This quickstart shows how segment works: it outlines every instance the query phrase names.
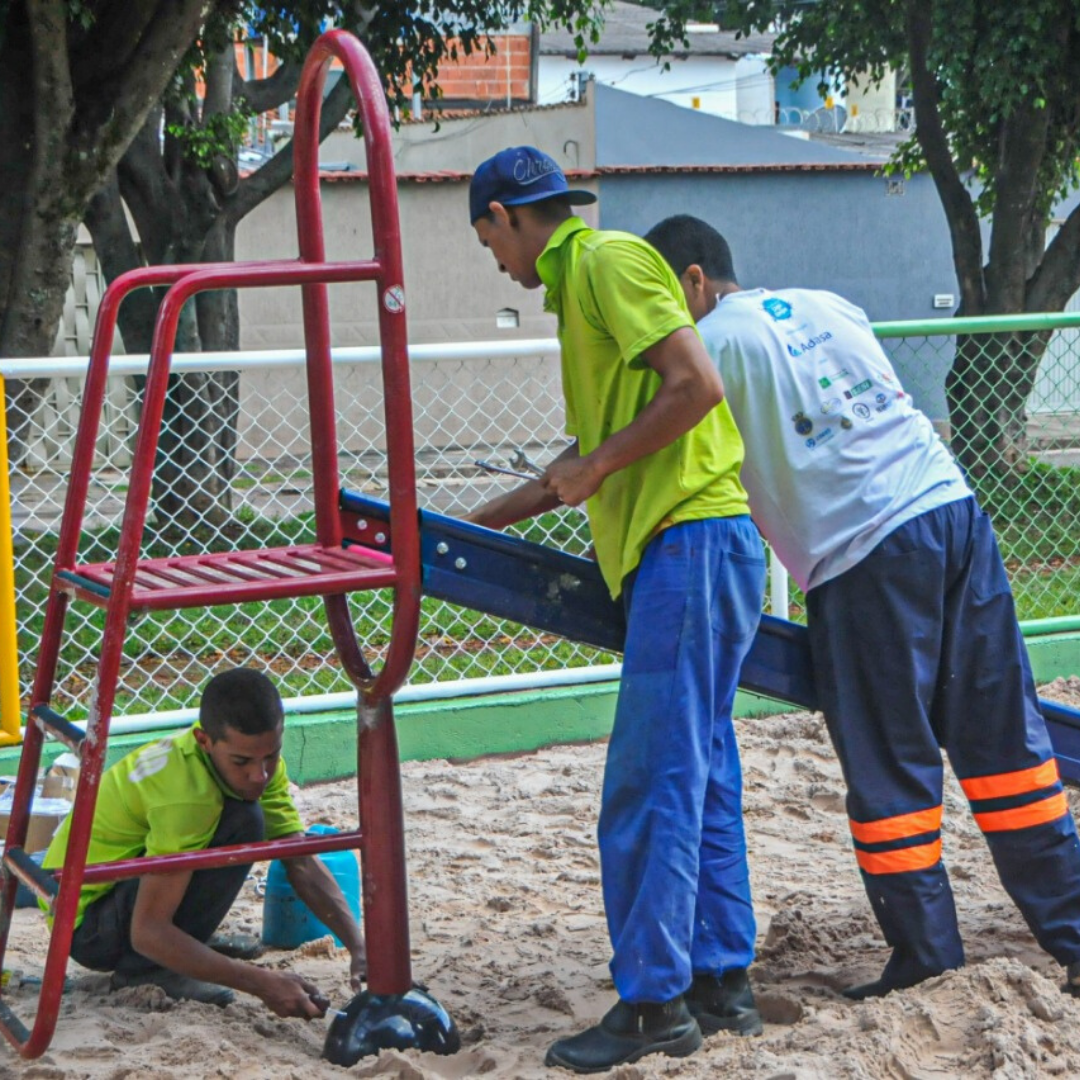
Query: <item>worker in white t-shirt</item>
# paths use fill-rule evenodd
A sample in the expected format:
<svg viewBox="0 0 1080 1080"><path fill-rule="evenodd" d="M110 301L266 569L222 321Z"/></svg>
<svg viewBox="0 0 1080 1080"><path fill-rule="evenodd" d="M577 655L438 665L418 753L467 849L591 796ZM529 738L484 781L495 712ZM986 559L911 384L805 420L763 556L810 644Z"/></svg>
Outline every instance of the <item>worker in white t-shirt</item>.
<svg viewBox="0 0 1080 1080"><path fill-rule="evenodd" d="M847 806L855 853L872 907L892 953L879 980L844 991L856 1001L915 984L965 962L952 894L941 854L943 748L984 833L1001 880L1043 948L1067 968L1067 987L1080 993L1080 848L1042 716L1008 581L988 516L980 509L953 458L903 388L861 309L825 290L743 290L736 282L729 245L715 229L695 217L680 215L663 220L646 235L678 274L707 349L718 368L746 449L742 477L758 527L806 594L809 636L819 700L848 785Z"/></svg>

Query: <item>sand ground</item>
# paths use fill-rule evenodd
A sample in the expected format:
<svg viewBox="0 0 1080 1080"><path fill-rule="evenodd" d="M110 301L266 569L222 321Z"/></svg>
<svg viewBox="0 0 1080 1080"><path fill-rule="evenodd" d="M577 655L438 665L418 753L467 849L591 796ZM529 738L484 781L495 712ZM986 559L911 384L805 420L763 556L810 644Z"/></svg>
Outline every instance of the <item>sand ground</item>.
<svg viewBox="0 0 1080 1080"><path fill-rule="evenodd" d="M410 880L414 975L450 1010L463 1035L463 1050L455 1057L389 1052L345 1070L320 1060L325 1025L275 1018L257 1000L241 995L227 1008L172 1002L152 988L109 992L107 978L73 965L53 1046L43 1058L29 1064L0 1048L0 1078L115 1080L308 1080L349 1075L424 1080L485 1075L530 1080L568 1075L542 1067L546 1045L598 1019L613 1001L594 832L605 746L594 744L468 763L410 762L403 767ZM853 1004L840 997L839 988L877 976L888 954L868 907L850 851L840 772L819 715L793 714L738 723L745 775L746 818L759 929L759 957L751 973L767 1028L760 1038L711 1037L691 1059L650 1058L607 1074L620 1080L749 1076L772 1080L839 1080L843 1078L1019 1078L1080 1076L1080 1002L1061 993L1062 970L1039 949L1001 887L958 785L950 779L945 796L945 847L968 956L968 967L875 1002ZM349 998L346 955L325 938L292 952L272 950L257 962L304 972L341 1007ZM355 823L355 788L350 782L304 788L298 798L305 820L346 827ZM45 926L34 911L18 911L6 965L31 978L41 967ZM258 931L261 925L260 865L231 914L225 929ZM1045 686L1042 694L1080 707L1080 677ZM33 1015L34 989L26 984L7 996L18 1015ZM1074 815L1080 813L1080 790L1068 792Z"/></svg>

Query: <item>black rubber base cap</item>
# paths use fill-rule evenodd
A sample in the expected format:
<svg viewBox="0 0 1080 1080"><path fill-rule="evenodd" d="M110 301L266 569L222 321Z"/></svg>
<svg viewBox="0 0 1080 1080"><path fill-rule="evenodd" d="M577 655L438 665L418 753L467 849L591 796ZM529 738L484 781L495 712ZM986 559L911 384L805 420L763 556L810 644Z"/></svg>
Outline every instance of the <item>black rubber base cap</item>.
<svg viewBox="0 0 1080 1080"><path fill-rule="evenodd" d="M447 1055L456 1053L460 1048L460 1036L453 1021L437 1000L420 987L401 995L377 995L367 991L357 994L331 1023L323 1050L323 1058L337 1065L350 1067L363 1057L376 1055L383 1049L416 1049Z"/></svg>

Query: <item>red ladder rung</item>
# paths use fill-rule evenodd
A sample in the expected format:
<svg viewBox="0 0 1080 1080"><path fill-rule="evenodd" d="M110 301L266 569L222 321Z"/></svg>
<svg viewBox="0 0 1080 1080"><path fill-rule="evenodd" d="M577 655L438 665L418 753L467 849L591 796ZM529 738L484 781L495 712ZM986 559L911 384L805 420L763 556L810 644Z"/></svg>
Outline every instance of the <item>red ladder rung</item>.
<svg viewBox="0 0 1080 1080"><path fill-rule="evenodd" d="M305 855L316 855L334 851L362 849L367 841L363 831L358 829L339 833L274 840L212 848L196 851L134 858L107 863L87 864L83 879L84 884L109 882L151 873L168 873L192 871L235 864L293 858Z"/></svg>
<svg viewBox="0 0 1080 1080"><path fill-rule="evenodd" d="M315 544L287 548L250 550L140 560L136 566L131 604L132 611L162 610L309 595L331 595L348 591L360 591L391 587L396 581L396 570L389 554L364 549L327 547ZM81 565L62 579L95 603L106 603L115 578L116 563Z"/></svg>

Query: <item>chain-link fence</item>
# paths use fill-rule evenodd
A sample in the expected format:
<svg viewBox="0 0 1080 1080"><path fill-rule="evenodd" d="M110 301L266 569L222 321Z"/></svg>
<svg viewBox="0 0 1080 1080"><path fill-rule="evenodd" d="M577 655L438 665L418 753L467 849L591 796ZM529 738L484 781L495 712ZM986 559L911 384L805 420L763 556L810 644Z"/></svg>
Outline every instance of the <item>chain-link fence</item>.
<svg viewBox="0 0 1080 1080"><path fill-rule="evenodd" d="M947 337L904 322L877 327L886 348L915 402L935 419L936 425L964 470L983 507L991 514L1022 620L1080 615L1080 315L1073 312L1058 316L1012 316L995 319L949 320Z"/></svg>
<svg viewBox="0 0 1080 1080"><path fill-rule="evenodd" d="M143 551L158 556L309 541L313 524L307 400L302 357L280 354L242 358L239 376L239 409L230 425L228 394L212 392L237 376L197 370L199 361L175 363L174 407L166 418L170 461L156 470L169 481L157 481ZM420 507L458 516L519 481L482 471L474 462L485 458L506 466L517 451L544 463L565 448L557 357L549 342L508 351L505 346L413 351L413 379L418 495ZM161 612L140 616L128 629L117 713L190 706L215 664L253 662L274 672L285 697L348 690L351 686L338 667L319 598L300 598L231 607ZM22 691L29 692L78 416L81 380L54 376L28 416L8 415L8 429L26 432L11 471L16 553L16 599ZM425 597L414 683L607 663L612 656ZM381 374L372 350L352 350L334 365L342 486L380 498L387 498ZM132 416L138 415L141 378L114 374L105 412L80 541L80 562L113 557L127 488ZM56 695L57 706L78 717L93 673L105 612L81 604L70 605ZM388 640L390 595L382 592L358 594L351 600L359 637L376 663ZM589 547L587 525L581 513L566 509L542 517L519 531L533 539L579 553ZM223 452L220 440L189 436L234 426L234 443ZM113 360L115 372L132 368L131 361Z"/></svg>
<svg viewBox="0 0 1080 1080"><path fill-rule="evenodd" d="M944 336L939 324L884 327L885 343L910 393L956 443L957 416L950 421L945 379L962 348L971 353L969 405L981 405L1000 421L1006 408L997 406L1036 348L1044 351L1030 385L1021 429L964 450L983 471L976 486L994 517L1023 618L1078 614L1080 590L1080 344L1076 328L1044 335L1025 351L1014 343L1025 335ZM160 472L144 553L160 555L288 543L311 538L312 480L302 362L298 356L244 354L231 374L198 371L198 363L177 362L188 391L176 388L169 463ZM414 348L412 363L420 506L458 515L518 481L486 474L474 463L480 458L507 465L517 450L543 464L565 447L558 366L552 342ZM224 659L272 669L287 697L345 690L350 686L338 668L318 598L143 615L129 630L117 712L133 713L192 705L208 672ZM8 416L9 429L26 430L25 447L12 459L20 661L24 695L30 685L65 489L78 403L80 381L54 377L27 417ZM610 655L426 598L413 683L607 663ZM381 379L371 350L342 351L335 366L342 484L377 497L386 497ZM127 479L133 416L137 415L139 381L117 360L86 512L79 559L108 560L115 550ZM76 717L94 671L104 612L76 604L69 611L57 700ZM519 530L533 539L579 553L588 546L587 526L579 512L563 509ZM351 600L359 637L377 660L389 634L389 596L362 593ZM224 434L207 461L208 440L185 438L184 431L216 427ZM802 619L801 595L794 595L786 614ZM1014 365L1002 373L1005 354Z"/></svg>

